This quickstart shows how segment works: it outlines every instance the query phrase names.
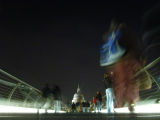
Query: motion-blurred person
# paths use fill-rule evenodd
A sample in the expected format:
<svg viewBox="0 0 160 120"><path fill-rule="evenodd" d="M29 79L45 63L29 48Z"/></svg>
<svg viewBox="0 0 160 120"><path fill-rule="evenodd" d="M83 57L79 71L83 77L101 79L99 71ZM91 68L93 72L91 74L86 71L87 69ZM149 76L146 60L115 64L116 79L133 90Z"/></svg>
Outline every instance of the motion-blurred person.
<svg viewBox="0 0 160 120"><path fill-rule="evenodd" d="M93 97L93 107L95 113L96 111L96 99L94 95Z"/></svg>
<svg viewBox="0 0 160 120"><path fill-rule="evenodd" d="M80 112L80 102L77 102L76 105L76 111L79 112Z"/></svg>
<svg viewBox="0 0 160 120"><path fill-rule="evenodd" d="M106 91L106 95L107 101L106 100L107 112L109 113L113 113L114 111L114 103L113 99L114 97L114 93L112 85L113 83L112 84L113 78L112 80L113 74L113 72L108 73L104 74L104 82Z"/></svg>
<svg viewBox="0 0 160 120"><path fill-rule="evenodd" d="M55 112L59 112L61 109L61 91L59 87L60 86L55 85L53 89L54 99L54 106Z"/></svg>
<svg viewBox="0 0 160 120"><path fill-rule="evenodd" d="M47 109L51 108L51 107L53 104L53 95L51 91L51 89L50 89L48 84L47 83L43 89L42 88L42 93L43 97L47 100L46 101L43 107L41 107L45 109L45 113L47 113Z"/></svg>
<svg viewBox="0 0 160 120"><path fill-rule="evenodd" d="M86 105L86 112L89 112L90 106L90 104L87 100Z"/></svg>
<svg viewBox="0 0 160 120"><path fill-rule="evenodd" d="M96 97L97 105L97 109L99 113L101 110L102 99L102 95L101 95L100 91L97 91Z"/></svg>
<svg viewBox="0 0 160 120"><path fill-rule="evenodd" d="M129 29L125 29L127 28L123 26L125 25L120 23L113 21L115 22L111 22L111 24L112 31L116 31L115 34L114 38L115 39L111 38L116 41L111 45L109 46L119 47L123 49L116 49L114 52L114 54L118 54L118 57L115 57L115 59L113 59L112 63L107 59L110 57L106 58L107 62L105 65L105 67L114 73L113 80L114 78L114 89L115 95L117 102L117 107L123 107L125 102L128 102L129 106L128 105L130 112L134 111L134 105L137 100L138 100L139 96L139 84L136 80L134 76L136 72L140 69L140 55L141 51L140 49L138 40L135 35L132 34ZM110 43L110 36L108 36L108 38L107 43ZM108 52L107 54L108 56L112 56L113 55ZM105 51L113 51L109 49ZM112 26L117 26L114 29ZM119 54L119 50L120 52L122 54ZM113 34L113 32L110 33Z"/></svg>
<svg viewBox="0 0 160 120"><path fill-rule="evenodd" d="M72 112L76 112L76 106L74 102L73 102L71 106L72 110Z"/></svg>
<svg viewBox="0 0 160 120"><path fill-rule="evenodd" d="M84 101L83 100L82 105L83 112L86 112L86 102Z"/></svg>

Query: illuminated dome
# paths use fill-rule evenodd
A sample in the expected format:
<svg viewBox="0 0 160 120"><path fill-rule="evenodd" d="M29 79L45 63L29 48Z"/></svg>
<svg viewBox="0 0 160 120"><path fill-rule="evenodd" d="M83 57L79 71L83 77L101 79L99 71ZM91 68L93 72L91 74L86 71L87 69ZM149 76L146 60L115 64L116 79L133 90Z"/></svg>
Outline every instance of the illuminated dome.
<svg viewBox="0 0 160 120"><path fill-rule="evenodd" d="M75 102L73 103L82 102L84 101L84 97L80 90L80 88L78 84L77 93L75 93L73 97L72 103Z"/></svg>

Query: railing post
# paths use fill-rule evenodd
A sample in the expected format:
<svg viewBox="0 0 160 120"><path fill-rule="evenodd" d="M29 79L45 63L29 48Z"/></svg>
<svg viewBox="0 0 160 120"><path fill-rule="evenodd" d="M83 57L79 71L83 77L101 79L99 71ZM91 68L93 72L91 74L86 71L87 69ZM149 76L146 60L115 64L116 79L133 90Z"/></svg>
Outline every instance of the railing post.
<svg viewBox="0 0 160 120"><path fill-rule="evenodd" d="M8 97L8 102L10 103L12 96L15 91L21 84L22 83L17 83L19 84L15 84L17 85L13 88Z"/></svg>
<svg viewBox="0 0 160 120"><path fill-rule="evenodd" d="M27 100L32 92L34 91L32 90L34 89L30 88L30 91L27 95L24 100L23 105L24 107L26 104Z"/></svg>
<svg viewBox="0 0 160 120"><path fill-rule="evenodd" d="M36 100L34 104L34 107L36 107L37 103L40 98L42 98L42 96L39 96ZM42 107L42 106L41 105L41 107Z"/></svg>

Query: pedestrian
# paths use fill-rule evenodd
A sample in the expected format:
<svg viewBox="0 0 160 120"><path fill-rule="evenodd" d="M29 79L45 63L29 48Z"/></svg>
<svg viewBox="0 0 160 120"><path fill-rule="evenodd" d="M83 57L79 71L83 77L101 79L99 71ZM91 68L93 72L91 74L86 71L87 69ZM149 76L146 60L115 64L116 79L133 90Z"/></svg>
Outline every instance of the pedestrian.
<svg viewBox="0 0 160 120"><path fill-rule="evenodd" d="M42 90L42 95L44 98L45 99L45 103L42 108L46 109L45 110L45 113L47 113L47 109L51 108L51 107L53 104L53 95L51 91L51 89L50 89L48 84L46 84L44 88Z"/></svg>
<svg viewBox="0 0 160 120"><path fill-rule="evenodd" d="M74 102L73 102L71 106L72 108L72 112L76 112L76 106Z"/></svg>
<svg viewBox="0 0 160 120"><path fill-rule="evenodd" d="M54 99L54 106L55 112L59 112L61 109L61 91L58 85L55 85L53 88L52 93L53 91Z"/></svg>
<svg viewBox="0 0 160 120"><path fill-rule="evenodd" d="M104 82L106 91L106 95L107 101L106 99L107 112L109 113L113 113L114 111L114 100L113 102L114 97L114 93L112 85L112 82L113 78L112 80L113 74L113 72L108 73L104 74Z"/></svg>
<svg viewBox="0 0 160 120"><path fill-rule="evenodd" d="M97 91L96 97L97 105L97 109L99 113L101 110L102 99L102 95L101 95L100 91Z"/></svg>
<svg viewBox="0 0 160 120"><path fill-rule="evenodd" d="M80 110L80 102L77 102L76 105L76 111L79 112Z"/></svg>
<svg viewBox="0 0 160 120"><path fill-rule="evenodd" d="M96 99L94 95L93 97L93 108L96 113Z"/></svg>
<svg viewBox="0 0 160 120"><path fill-rule="evenodd" d="M82 105L83 112L86 112L86 102L84 101L83 100Z"/></svg>
<svg viewBox="0 0 160 120"><path fill-rule="evenodd" d="M90 104L87 100L86 105L86 112L89 112L90 106Z"/></svg>

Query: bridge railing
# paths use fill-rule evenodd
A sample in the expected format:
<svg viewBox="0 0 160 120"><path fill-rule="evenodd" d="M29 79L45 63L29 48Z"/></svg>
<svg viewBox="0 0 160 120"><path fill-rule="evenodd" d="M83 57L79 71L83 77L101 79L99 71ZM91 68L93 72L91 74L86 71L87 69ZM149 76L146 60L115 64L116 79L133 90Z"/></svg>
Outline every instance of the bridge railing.
<svg viewBox="0 0 160 120"><path fill-rule="evenodd" d="M160 57L158 57L158 58L149 64L147 65L138 72L136 72L138 73L134 76L140 79L136 79L142 81L140 82L140 86L142 86L143 88L143 86L147 88L148 85L148 89L144 90L140 90L140 98L141 100L152 99L156 99L160 98Z"/></svg>
<svg viewBox="0 0 160 120"><path fill-rule="evenodd" d="M14 76L6 72L1 69L0 70L0 105L9 105L25 107L40 108L44 105L45 101L45 100L42 96L42 92L39 90L30 85Z"/></svg>

